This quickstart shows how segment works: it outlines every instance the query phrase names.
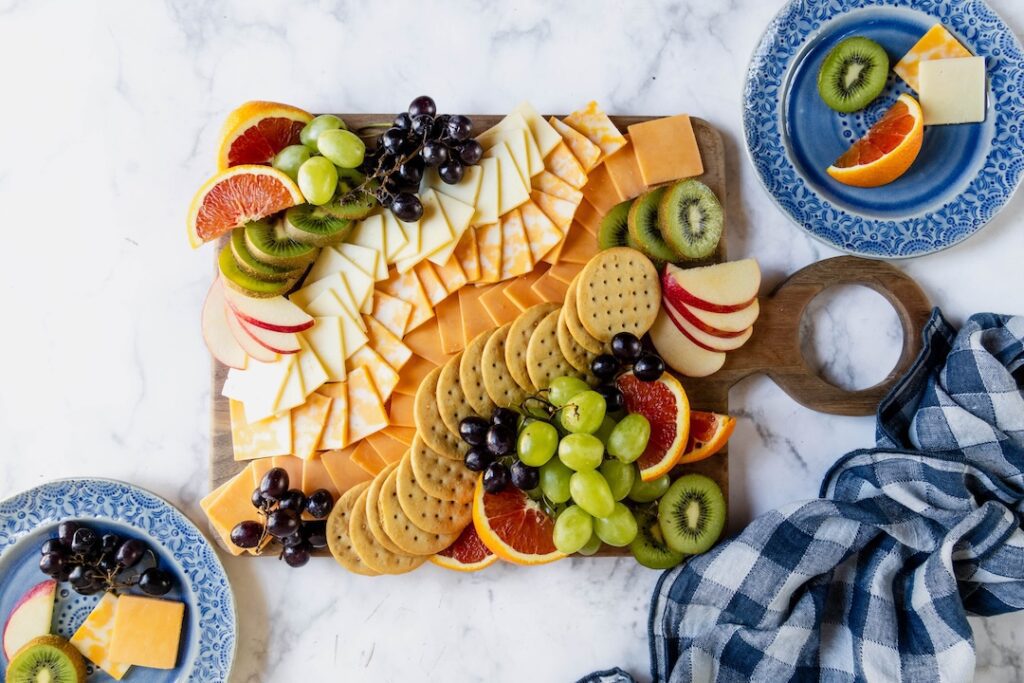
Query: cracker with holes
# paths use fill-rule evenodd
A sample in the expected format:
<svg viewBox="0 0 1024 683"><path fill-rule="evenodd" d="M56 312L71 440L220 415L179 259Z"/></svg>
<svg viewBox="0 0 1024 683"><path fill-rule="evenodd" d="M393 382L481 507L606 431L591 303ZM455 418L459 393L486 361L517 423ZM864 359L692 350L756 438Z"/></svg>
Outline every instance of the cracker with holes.
<svg viewBox="0 0 1024 683"><path fill-rule="evenodd" d="M438 410L437 387L442 368L436 366L424 379L418 388L414 402L414 420L418 433L431 448L443 456L453 459L462 460L469 447L457 434L453 434L445 425Z"/></svg>
<svg viewBox="0 0 1024 683"><path fill-rule="evenodd" d="M464 350L459 366L459 378L463 393L471 408L479 415L490 416L497 407L490 398L485 388L482 370L483 363L482 359L484 347L493 332L489 330L481 333L471 341Z"/></svg>
<svg viewBox="0 0 1024 683"><path fill-rule="evenodd" d="M584 327L579 318L577 307L576 287L580 276L578 273L570 283L563 305L566 325L576 343L590 353L599 354L606 352L606 345L591 335Z"/></svg>
<svg viewBox="0 0 1024 683"><path fill-rule="evenodd" d="M556 309L550 312L539 322L530 339L526 354L527 365L531 381L539 389L546 389L554 378L562 376L572 376L584 378L584 374L572 366L561 352L557 339L557 323L560 311Z"/></svg>
<svg viewBox="0 0 1024 683"><path fill-rule="evenodd" d="M380 574L392 575L410 572L424 563L429 558L401 552L396 553L391 551L376 540L368 527L367 503L369 488L358 497L351 514L350 533L352 546L364 564Z"/></svg>
<svg viewBox="0 0 1024 683"><path fill-rule="evenodd" d="M567 361L578 371L584 374L586 380L593 385L598 381L590 372L591 363L600 354L592 353L576 342L568 328L566 321L566 313L564 305L558 315L556 334L559 348Z"/></svg>
<svg viewBox="0 0 1024 683"><path fill-rule="evenodd" d="M505 362L505 346L511 322L493 331L485 344L482 356L482 372L484 380L485 389L492 402L498 407L518 407L528 394L514 380Z"/></svg>
<svg viewBox="0 0 1024 683"><path fill-rule="evenodd" d="M423 556L432 555L446 548L457 539L458 534L439 534L428 532L415 525L403 510L399 502L397 487L397 468L384 480L378 500L378 505L383 527L389 538L405 553Z"/></svg>
<svg viewBox="0 0 1024 683"><path fill-rule="evenodd" d="M512 322L505 345L505 356L506 364L513 378L520 387L529 393L534 393L540 388L533 383L528 367L527 356L527 347L534 332L541 320L550 313L558 309L558 304L548 302L535 305L523 312Z"/></svg>
<svg viewBox="0 0 1024 683"><path fill-rule="evenodd" d="M426 493L437 498L462 503L472 502L477 475L460 462L443 457L432 450L418 437L414 437L409 453L409 459L416 480Z"/></svg>
<svg viewBox="0 0 1024 683"><path fill-rule="evenodd" d="M577 310L583 327L595 338L603 342L609 342L616 333L625 331L640 337L648 331L655 321L660 307L661 289L656 269L648 258L636 250L626 247L617 247L597 253L579 274L576 290Z"/></svg>
<svg viewBox="0 0 1024 683"><path fill-rule="evenodd" d="M396 484L399 503L406 514L414 524L424 530L438 534L459 534L468 524L472 523L472 505L468 502L462 503L438 498L427 493L419 483L411 464L411 459L408 454L401 461L397 470Z"/></svg>
<svg viewBox="0 0 1024 683"><path fill-rule="evenodd" d="M350 525L352 513L356 502L361 494L369 488L369 482L361 482L344 493L337 502L327 520L326 529L329 550L336 561L348 570L354 573L367 576L375 576L379 573L366 565L353 547L350 534Z"/></svg>
<svg viewBox="0 0 1024 683"><path fill-rule="evenodd" d="M459 377L460 364L463 352L459 352L445 363L438 378L436 396L438 411L444 424L455 437L460 439L459 425L463 419L477 415L466 399Z"/></svg>
<svg viewBox="0 0 1024 683"><path fill-rule="evenodd" d="M365 500L367 525L370 532L376 542L392 553L400 554L404 552L392 542L383 529L380 511L378 503L381 489L385 480L398 466L398 461L388 465L375 476L367 490L367 496Z"/></svg>

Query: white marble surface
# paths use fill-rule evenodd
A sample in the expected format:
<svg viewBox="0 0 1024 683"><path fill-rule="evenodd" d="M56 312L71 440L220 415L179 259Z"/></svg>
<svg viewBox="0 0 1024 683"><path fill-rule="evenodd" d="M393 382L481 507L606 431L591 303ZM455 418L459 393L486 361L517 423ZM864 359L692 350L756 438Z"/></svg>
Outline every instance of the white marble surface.
<svg viewBox="0 0 1024 683"><path fill-rule="evenodd" d="M749 53L779 2L752 0L669 2L253 2L0 0L0 218L6 247L0 271L5 317L0 344L0 496L55 477L83 475L123 478L163 494L201 522L197 501L207 490L209 362L198 328L200 304L210 278L212 250L191 251L186 244L182 220L194 189L212 172L218 128L225 113L244 99L278 99L316 111L394 111L425 91L446 111L500 113L527 97L542 111L565 112L595 97L615 114L697 113L719 127L726 138L729 170L729 251L761 260L768 288L799 267L835 254L791 225L758 185L741 147L740 92ZM406 577L369 581L346 574L325 560L295 572L278 562L226 559L241 612L237 681L571 680L593 669L617 665L647 677L646 610L656 575L627 560L571 561L531 570L499 566L479 575L460 576L429 566ZM734 389L733 411L744 417L732 443L732 528L776 504L814 495L825 468L845 451L872 443L872 419L828 417L798 406L768 380L755 377ZM1019 196L982 234L947 252L901 264L955 322L978 310L1023 313L1024 200ZM878 297L855 290L843 292L817 315L814 356L837 381L863 386L885 374L900 342L895 317ZM979 682L1023 679L1024 614L976 622ZM1016 0L992 0L1017 31L1024 29L1024 6Z"/></svg>

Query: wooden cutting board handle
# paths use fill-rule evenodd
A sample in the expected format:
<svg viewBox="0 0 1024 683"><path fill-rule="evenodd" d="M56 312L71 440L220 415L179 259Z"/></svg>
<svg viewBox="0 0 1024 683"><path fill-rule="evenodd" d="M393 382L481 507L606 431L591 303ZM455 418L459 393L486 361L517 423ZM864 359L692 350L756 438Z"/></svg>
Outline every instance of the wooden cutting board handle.
<svg viewBox="0 0 1024 683"><path fill-rule="evenodd" d="M761 310L752 338L742 350L730 354L726 364L720 372L721 379L731 385L751 374L765 372L796 401L812 410L841 415L869 415L874 413L879 402L910 366L921 350L921 330L931 314L931 306L927 297L915 281L895 267L885 262L848 256L842 256L814 263L795 273L777 287L771 295L760 300ZM829 383L807 364L801 349L800 321L808 305L819 293L832 286L845 284L867 286L880 294L896 309L903 331L902 352L896 365L884 380L870 388L850 391Z"/></svg>

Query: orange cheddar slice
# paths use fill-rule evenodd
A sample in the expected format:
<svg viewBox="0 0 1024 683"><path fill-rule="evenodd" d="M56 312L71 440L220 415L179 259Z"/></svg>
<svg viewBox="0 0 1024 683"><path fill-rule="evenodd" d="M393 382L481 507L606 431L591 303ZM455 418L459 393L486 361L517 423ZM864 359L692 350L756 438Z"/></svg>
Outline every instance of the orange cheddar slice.
<svg viewBox="0 0 1024 683"><path fill-rule="evenodd" d="M387 416L383 406L383 402L366 367L359 367L351 371L347 382L348 394L349 422L348 426L350 442L354 443L373 433L379 431L388 425Z"/></svg>
<svg viewBox="0 0 1024 683"><path fill-rule="evenodd" d="M111 660L122 664L167 670L175 668L177 661L185 607L182 602L124 594L118 598L111 638L109 655Z"/></svg>
<svg viewBox="0 0 1024 683"><path fill-rule="evenodd" d="M468 282L476 282L481 276L478 254L476 229L470 229L465 233L455 249L454 255L465 274Z"/></svg>
<svg viewBox="0 0 1024 683"><path fill-rule="evenodd" d="M87 618L71 637L70 642L84 656L109 675L116 680L121 680L130 668L131 665L113 662L109 655L111 641L118 598L114 593L106 592L101 598Z"/></svg>
<svg viewBox="0 0 1024 683"><path fill-rule="evenodd" d="M391 424L388 429L405 428L415 428L414 413L414 407L415 401L414 396L400 393L394 393L390 399L389 410L389 421Z"/></svg>
<svg viewBox="0 0 1024 683"><path fill-rule="evenodd" d="M601 148L592 142L585 136L567 124L551 116L548 121L560 135L569 149L578 161L584 172L588 172L598 164L601 156Z"/></svg>
<svg viewBox="0 0 1024 683"><path fill-rule="evenodd" d="M347 383L340 383L326 384L317 391L331 399L331 405L317 449L321 450L342 448L348 445L348 398Z"/></svg>
<svg viewBox="0 0 1024 683"><path fill-rule="evenodd" d="M282 468L287 472L289 480L289 488L296 488L301 484L302 476L303 460L297 457L291 456L279 456L271 459L272 467L277 468Z"/></svg>
<svg viewBox="0 0 1024 683"><path fill-rule="evenodd" d="M451 294L467 284L467 277L457 257L453 254L443 265L433 267L448 293Z"/></svg>
<svg viewBox="0 0 1024 683"><path fill-rule="evenodd" d="M459 291L460 310L462 321L463 339L468 340L474 339L479 333L493 328L493 324L486 310L479 301L480 296L489 289L485 287L466 287Z"/></svg>
<svg viewBox="0 0 1024 683"><path fill-rule="evenodd" d="M590 172L588 183L583 191L584 198L602 215L606 215L613 207L626 199L618 193L618 189L613 183L606 164L602 164Z"/></svg>
<svg viewBox="0 0 1024 683"><path fill-rule="evenodd" d="M371 476L375 476L379 472L385 468L387 464L372 446L368 440L362 440L351 453L350 458L352 462Z"/></svg>
<svg viewBox="0 0 1024 683"><path fill-rule="evenodd" d="M549 270L530 287L540 298L544 302L561 302L564 300L568 285L558 279L551 276Z"/></svg>
<svg viewBox="0 0 1024 683"><path fill-rule="evenodd" d="M364 366L370 375L382 401L389 398L399 380L398 373L384 358L369 346L365 346L349 359L349 370Z"/></svg>
<svg viewBox="0 0 1024 683"><path fill-rule="evenodd" d="M451 354L456 353L464 348L465 344L462 331L461 309L458 295L451 295L439 304L435 309L438 325L437 327L440 339L441 348L444 354Z"/></svg>
<svg viewBox="0 0 1024 683"><path fill-rule="evenodd" d="M367 318L368 327L369 347L375 351L396 371L400 370L412 355L412 351L396 336L386 327L375 319Z"/></svg>
<svg viewBox="0 0 1024 683"><path fill-rule="evenodd" d="M584 200L577 208L574 218L576 223L587 231L595 240L600 230L600 225L603 215L596 210L588 201Z"/></svg>
<svg viewBox="0 0 1024 683"><path fill-rule="evenodd" d="M244 405L240 402L229 398L229 409L234 459L240 461L288 454L292 452L292 435L291 414L287 411L250 424L245 420Z"/></svg>
<svg viewBox="0 0 1024 683"><path fill-rule="evenodd" d="M221 539L226 549L233 555L240 555L245 551L234 545L230 539L230 531L240 522L255 518L255 510L252 505L251 498L255 485L250 463L245 469L205 498L200 505L206 514L211 525Z"/></svg>
<svg viewBox="0 0 1024 683"><path fill-rule="evenodd" d="M611 155L605 160L604 165L612 182L623 201L637 197L647 189L631 143L626 135L627 144L618 151Z"/></svg>
<svg viewBox="0 0 1024 683"><path fill-rule="evenodd" d="M548 217L563 234L567 231L571 224L578 206L571 202L536 191L532 191L531 197L534 202Z"/></svg>
<svg viewBox="0 0 1024 683"><path fill-rule="evenodd" d="M479 298L480 303L488 313L496 326L500 326L517 318L521 312L517 306L505 295L506 285L502 284L488 289Z"/></svg>
<svg viewBox="0 0 1024 683"><path fill-rule="evenodd" d="M551 267L548 272L550 276L568 285L572 280L582 269L583 265L579 264L566 262L567 263L558 264Z"/></svg>
<svg viewBox="0 0 1024 683"><path fill-rule="evenodd" d="M414 272L399 273L395 271L389 279L381 284L380 289L386 293L412 304L413 309L406 328L406 332L417 327L433 317L433 309L421 283Z"/></svg>
<svg viewBox="0 0 1024 683"><path fill-rule="evenodd" d="M436 365L441 365L447 362L449 354L445 353L441 343L438 319L435 319L406 335L402 342L412 350L415 355L425 358Z"/></svg>
<svg viewBox="0 0 1024 683"><path fill-rule="evenodd" d="M395 392L411 396L415 396L417 390L419 386L426 377L437 365L430 361L414 354L402 369L400 373L400 379L399 384L395 387ZM463 289L460 293L467 290Z"/></svg>
<svg viewBox="0 0 1024 683"><path fill-rule="evenodd" d="M407 446L411 445L416 433L416 429L413 427L408 427L392 425L382 431L391 437Z"/></svg>
<svg viewBox="0 0 1024 683"><path fill-rule="evenodd" d="M624 146L626 142L625 138L604 112L599 107L595 101L591 101L585 108L574 112L565 117L564 122L582 134L601 149L603 158L611 155Z"/></svg>
<svg viewBox="0 0 1024 683"><path fill-rule="evenodd" d="M556 265L559 261L560 255L565 243L564 237L562 237L555 246L542 257L542 260L550 265Z"/></svg>
<svg viewBox="0 0 1024 683"><path fill-rule="evenodd" d="M562 239L563 233L532 200L523 204L519 209L522 221L524 226L533 263L537 263L553 249Z"/></svg>
<svg viewBox="0 0 1024 683"><path fill-rule="evenodd" d="M587 172L565 144L561 143L554 150L545 161L545 168L553 174L578 190L588 183Z"/></svg>
<svg viewBox="0 0 1024 683"><path fill-rule="evenodd" d="M517 209L502 217L501 225L502 233L501 280L521 275L530 271L533 266L533 260L529 243L520 211Z"/></svg>
<svg viewBox="0 0 1024 683"><path fill-rule="evenodd" d="M893 68L896 74L914 90L920 93L919 70L921 62L939 59L961 58L974 56L941 24L935 24L922 37L901 59Z"/></svg>
<svg viewBox="0 0 1024 683"><path fill-rule="evenodd" d="M413 312L414 308L413 304L409 302L378 290L375 293L372 317L376 320L395 336L400 338L404 335Z"/></svg>
<svg viewBox="0 0 1024 683"><path fill-rule="evenodd" d="M273 468L273 458L268 459L262 459L251 461L249 466L249 470L251 474L253 489L259 486L264 476L269 470Z"/></svg>
<svg viewBox="0 0 1024 683"><path fill-rule="evenodd" d="M391 464L400 460L408 449L407 445L389 436L386 432L382 431L367 437L366 442L370 444L377 453L380 458L387 464Z"/></svg>
<svg viewBox="0 0 1024 683"><path fill-rule="evenodd" d="M339 496L340 492L330 475L329 471L324 463L320 454L304 462L303 467L303 474L301 490L307 496L320 489L324 489L330 492L336 501Z"/></svg>
<svg viewBox="0 0 1024 683"><path fill-rule="evenodd" d="M599 250L595 236L578 222L574 221L564 242L564 246L560 254L560 261L585 265ZM577 219L583 209L582 205L577 213Z"/></svg>
<svg viewBox="0 0 1024 683"><path fill-rule="evenodd" d="M702 159L690 118L686 114L643 122L629 126L635 156L645 184L650 186L669 181L698 176L704 172Z"/></svg>
<svg viewBox="0 0 1024 683"><path fill-rule="evenodd" d="M504 288L503 293L521 312L543 301L532 289L532 285L547 271L547 265L542 263L537 265L531 272L513 280Z"/></svg>
<svg viewBox="0 0 1024 683"><path fill-rule="evenodd" d="M448 294L447 290L438 276L432 265L429 261L422 261L413 268L432 307L445 298Z"/></svg>
<svg viewBox="0 0 1024 683"><path fill-rule="evenodd" d="M502 242L503 236L501 223L476 227L477 244L480 267L480 276L477 281L484 283L491 283L496 282L501 278L502 264Z"/></svg>
<svg viewBox="0 0 1024 683"><path fill-rule="evenodd" d="M315 392L308 396L304 404L291 410L292 439L293 443L293 454L306 461L313 456L322 436L328 417L332 399Z"/></svg>
<svg viewBox="0 0 1024 683"><path fill-rule="evenodd" d="M546 170L533 179L532 184L533 189L578 204L583 198L582 192L552 173Z"/></svg>
<svg viewBox="0 0 1024 683"><path fill-rule="evenodd" d="M320 458L338 492L343 493L358 484L371 479L371 475L352 461L350 456L355 450L354 445L344 449L326 451L321 454Z"/></svg>

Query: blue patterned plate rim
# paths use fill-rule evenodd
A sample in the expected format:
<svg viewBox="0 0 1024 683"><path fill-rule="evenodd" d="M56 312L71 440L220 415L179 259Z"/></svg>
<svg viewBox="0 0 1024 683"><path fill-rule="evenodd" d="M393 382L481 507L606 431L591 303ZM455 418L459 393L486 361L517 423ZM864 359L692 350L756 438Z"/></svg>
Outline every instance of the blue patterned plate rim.
<svg viewBox="0 0 1024 683"><path fill-rule="evenodd" d="M744 88L742 121L747 155L759 180L778 207L809 235L841 251L869 258L897 259L921 256L950 248L978 232L1009 202L1024 176L1024 49L1004 20L982 0L788 0L764 31L751 56ZM995 118L991 146L979 171L956 198L933 211L920 212L900 219L880 219L858 214L836 205L815 190L791 160L783 139L781 107L790 72L805 43L814 38L825 24L855 9L912 9L932 16L965 41L969 50L988 59L995 49L1001 66L996 73L988 66L989 116ZM940 235L926 235L936 224L943 227ZM877 241L883 235L890 236L887 245Z"/></svg>
<svg viewBox="0 0 1024 683"><path fill-rule="evenodd" d="M193 595L215 595L218 600L205 600L199 605L189 605L199 616L199 652L188 680L205 683L226 681L233 665L237 643L237 611L230 583L223 565L208 540L190 519L166 499L144 488L122 481L104 478L64 478L50 481L20 492L0 501L0 556L36 527L72 518L109 519L139 530L163 546L163 550L175 559L182 574L187 577ZM118 506L114 503L119 493L121 498L131 496L133 502L151 510L159 510L162 524L153 524L147 515L130 518L118 515ZM196 551L193 559L171 551L167 544L167 534L172 528L181 534L181 544ZM19 512L25 513L21 526L12 533L4 533L3 518L15 516ZM99 506L97 493L102 496L105 504L113 506L113 514Z"/></svg>

